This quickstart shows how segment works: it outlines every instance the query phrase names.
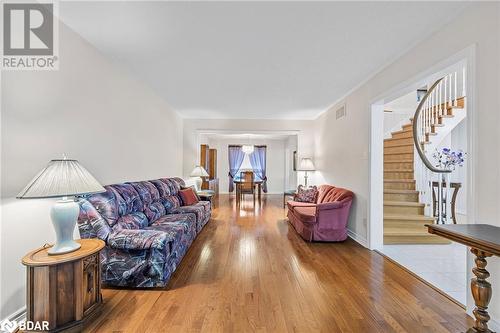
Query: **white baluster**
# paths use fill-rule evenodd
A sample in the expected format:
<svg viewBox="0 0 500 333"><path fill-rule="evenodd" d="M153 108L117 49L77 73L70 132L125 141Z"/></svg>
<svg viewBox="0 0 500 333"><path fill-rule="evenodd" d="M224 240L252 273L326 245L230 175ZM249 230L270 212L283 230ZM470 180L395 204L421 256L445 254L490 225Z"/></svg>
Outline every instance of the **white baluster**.
<svg viewBox="0 0 500 333"><path fill-rule="evenodd" d="M448 86L449 90L448 99L448 106L452 107L452 74L449 74L448 77Z"/></svg>
<svg viewBox="0 0 500 333"><path fill-rule="evenodd" d="M447 102L448 102L447 96L448 88L448 76L447 74L444 78L444 107L447 108L448 106Z"/></svg>
<svg viewBox="0 0 500 333"><path fill-rule="evenodd" d="M463 80L462 87L462 96L465 97L466 95L466 69L467 68L463 67L463 71L462 82Z"/></svg>
<svg viewBox="0 0 500 333"><path fill-rule="evenodd" d="M457 83L457 72L454 72L454 98L455 98L453 102L453 106L457 106L458 93L457 90L458 90Z"/></svg>

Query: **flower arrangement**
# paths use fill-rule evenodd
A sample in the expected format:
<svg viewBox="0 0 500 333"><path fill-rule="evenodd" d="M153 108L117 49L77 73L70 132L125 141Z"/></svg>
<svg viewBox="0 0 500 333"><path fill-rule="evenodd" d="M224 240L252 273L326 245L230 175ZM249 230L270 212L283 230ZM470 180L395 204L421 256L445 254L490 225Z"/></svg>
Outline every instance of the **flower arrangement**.
<svg viewBox="0 0 500 333"><path fill-rule="evenodd" d="M455 170L457 166L462 167L465 160L466 153L461 150L453 151L449 148L442 148L442 151L437 150L433 153L433 157L436 161L436 167L443 168L449 170Z"/></svg>

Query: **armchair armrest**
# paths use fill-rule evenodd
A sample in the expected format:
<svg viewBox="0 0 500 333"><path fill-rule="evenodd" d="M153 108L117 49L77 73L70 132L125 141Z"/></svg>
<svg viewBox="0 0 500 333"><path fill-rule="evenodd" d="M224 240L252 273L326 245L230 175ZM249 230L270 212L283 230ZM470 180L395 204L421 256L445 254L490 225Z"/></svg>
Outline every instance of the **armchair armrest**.
<svg viewBox="0 0 500 333"><path fill-rule="evenodd" d="M113 248L127 250L142 250L153 249L162 250L166 248L169 240L168 234L162 231L155 230L133 229L120 229L122 230L113 231L108 238L108 245Z"/></svg>

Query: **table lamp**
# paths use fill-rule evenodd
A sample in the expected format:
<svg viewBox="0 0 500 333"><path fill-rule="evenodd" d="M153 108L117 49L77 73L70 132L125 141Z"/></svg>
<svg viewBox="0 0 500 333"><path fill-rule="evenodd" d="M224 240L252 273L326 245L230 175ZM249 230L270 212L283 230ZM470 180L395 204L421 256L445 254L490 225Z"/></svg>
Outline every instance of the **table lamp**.
<svg viewBox="0 0 500 333"><path fill-rule="evenodd" d="M50 161L46 167L18 194L17 199L61 198L52 206L50 214L53 225L56 235L56 243L48 251L49 254L54 255L72 252L79 249L81 245L73 240L73 233L79 213L79 206L74 196L103 192L107 190L82 166L75 160L64 158Z"/></svg>
<svg viewBox="0 0 500 333"><path fill-rule="evenodd" d="M199 166L199 165L195 167L189 176L195 178L195 182L196 190L199 191L201 190L202 184L202 178L200 177L208 177L209 175L205 169L201 166Z"/></svg>
<svg viewBox="0 0 500 333"><path fill-rule="evenodd" d="M305 171L304 180L304 186L307 188L308 171L315 171L315 167L313 162L311 158L302 158L300 163L299 166L299 171Z"/></svg>

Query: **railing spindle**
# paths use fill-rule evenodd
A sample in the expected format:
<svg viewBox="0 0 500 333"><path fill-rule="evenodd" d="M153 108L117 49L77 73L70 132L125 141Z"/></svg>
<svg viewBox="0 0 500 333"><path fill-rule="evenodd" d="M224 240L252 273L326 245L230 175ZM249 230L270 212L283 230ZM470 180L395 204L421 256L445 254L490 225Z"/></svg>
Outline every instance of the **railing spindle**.
<svg viewBox="0 0 500 333"><path fill-rule="evenodd" d="M457 72L454 72L454 78L455 76L454 83L454 96L455 98L453 102L453 106L457 106L457 101L458 97L457 92L458 89L457 84Z"/></svg>

